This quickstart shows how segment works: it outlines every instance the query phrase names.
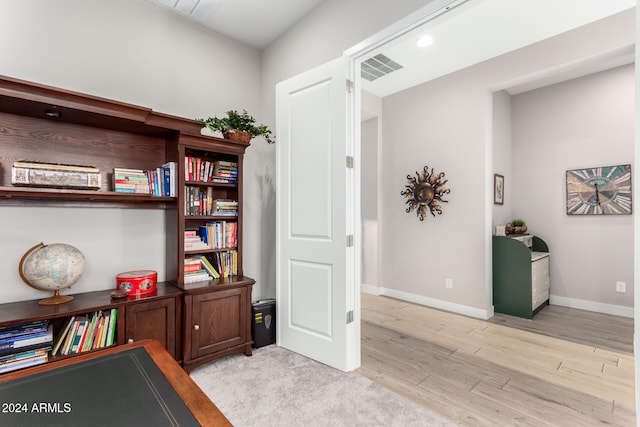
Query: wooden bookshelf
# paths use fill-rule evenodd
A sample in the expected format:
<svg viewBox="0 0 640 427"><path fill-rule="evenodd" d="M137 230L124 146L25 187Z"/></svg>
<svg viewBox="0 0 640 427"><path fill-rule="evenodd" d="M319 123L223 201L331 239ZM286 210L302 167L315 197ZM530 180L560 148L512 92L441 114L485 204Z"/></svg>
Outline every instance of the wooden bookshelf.
<svg viewBox="0 0 640 427"><path fill-rule="evenodd" d="M120 302L109 299L110 290L75 295L75 301L50 308L44 308L33 301L0 305L0 325L31 319L50 318L58 329L68 316L123 305L117 328L116 345L123 345L130 335L149 334L165 343L169 351L178 360L184 360L186 369L236 350L251 355L250 310L253 279L243 276L242 258L242 168L244 153L249 144L201 135L202 124L196 121L155 112L148 108L11 78L0 75L0 206L106 207L160 209L165 212L164 233L166 243L165 276L175 287L167 284L155 299L142 302ZM184 251L184 228L214 220L234 220L237 224L237 246L229 249L237 251L237 270L234 276L212 281L204 286L185 285L183 267L185 257L194 254L218 254L225 250ZM23 161L91 166L100 169L100 189L84 190L12 186L11 181L12 165L18 161ZM169 162L177 162L177 195L173 197L159 197L143 194L113 192L113 168L152 170ZM238 200L238 215L232 219L226 216L187 216L184 211L185 189L191 185L207 189L220 198ZM235 161L238 165L238 180L232 183L204 183L185 179L185 157L195 155L214 160ZM217 313L208 318L193 299L205 299L205 293L219 300ZM145 326L145 319L165 319L152 328ZM191 348L193 342L205 343L206 350Z"/></svg>

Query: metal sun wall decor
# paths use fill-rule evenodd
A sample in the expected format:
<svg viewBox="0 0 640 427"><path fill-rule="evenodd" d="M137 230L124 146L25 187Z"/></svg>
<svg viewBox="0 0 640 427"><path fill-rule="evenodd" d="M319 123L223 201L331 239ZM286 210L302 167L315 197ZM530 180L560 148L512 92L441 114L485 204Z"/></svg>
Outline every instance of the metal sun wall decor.
<svg viewBox="0 0 640 427"><path fill-rule="evenodd" d="M415 209L418 218L423 222L428 208L430 212L435 218L435 213L442 214L442 210L440 202L449 203L441 197L451 192L443 186L449 181L447 180L441 181L445 175L444 171L438 174L434 173L433 167L429 173L429 166L424 166L422 173L416 172L417 178L407 175L408 182L401 194L405 196L407 205L406 212L409 213Z"/></svg>

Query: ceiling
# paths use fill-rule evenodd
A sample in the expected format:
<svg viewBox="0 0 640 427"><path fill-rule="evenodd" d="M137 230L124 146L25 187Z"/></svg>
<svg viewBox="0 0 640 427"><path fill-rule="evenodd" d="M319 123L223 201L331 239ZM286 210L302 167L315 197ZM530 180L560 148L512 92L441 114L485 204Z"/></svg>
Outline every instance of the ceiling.
<svg viewBox="0 0 640 427"><path fill-rule="evenodd" d="M636 6L636 0L601 1L597 0L470 0L433 20L386 44L370 54L367 58L381 53L404 67L372 82L362 79L362 89L382 97L470 66L581 26ZM523 81L507 89L513 94L624 64L634 62L634 49L631 45L628 50L607 58L598 58L560 70L554 70L553 74L541 77L535 81ZM434 41L430 46L420 48L416 44L419 39L427 34Z"/></svg>
<svg viewBox="0 0 640 427"><path fill-rule="evenodd" d="M148 0L157 5L169 9L231 38L262 50L324 0Z"/></svg>
<svg viewBox="0 0 640 427"><path fill-rule="evenodd" d="M475 64L634 7L637 0L619 0L613 1L589 0L459 0L460 5L369 53L363 60L382 54L401 65L401 69L372 81L362 80L362 89L378 96L383 97ZM267 46L324 0L147 0L161 7L167 8L229 37L259 49ZM552 75L540 76L534 81L522 81L508 89L512 94L624 64L634 62L634 50L631 46L629 50L608 58L598 58L560 70L555 70ZM420 48L415 45L420 37L427 34L434 40L430 46Z"/></svg>

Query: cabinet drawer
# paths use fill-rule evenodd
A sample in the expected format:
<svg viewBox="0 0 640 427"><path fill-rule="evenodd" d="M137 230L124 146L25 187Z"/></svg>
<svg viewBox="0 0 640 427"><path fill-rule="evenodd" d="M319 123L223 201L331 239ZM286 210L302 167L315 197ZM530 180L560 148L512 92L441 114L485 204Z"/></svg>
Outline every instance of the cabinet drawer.
<svg viewBox="0 0 640 427"><path fill-rule="evenodd" d="M550 293L549 257L545 257L532 262L532 310L534 310L549 299Z"/></svg>
<svg viewBox="0 0 640 427"><path fill-rule="evenodd" d="M539 281L544 282L549 276L549 259L550 258L546 257L532 262L532 281L534 282Z"/></svg>

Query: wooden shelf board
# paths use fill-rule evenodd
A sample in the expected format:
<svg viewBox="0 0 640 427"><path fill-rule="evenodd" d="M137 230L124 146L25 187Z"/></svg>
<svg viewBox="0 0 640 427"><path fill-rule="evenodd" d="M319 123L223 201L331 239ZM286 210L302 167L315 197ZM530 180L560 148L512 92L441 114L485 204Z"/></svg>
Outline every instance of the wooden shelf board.
<svg viewBox="0 0 640 427"><path fill-rule="evenodd" d="M0 186L0 198L34 199L61 200L79 200L91 202L95 201L112 202L131 202L142 203L175 202L176 197L159 197L143 194L124 193L108 191L51 188L31 187L16 187Z"/></svg>

